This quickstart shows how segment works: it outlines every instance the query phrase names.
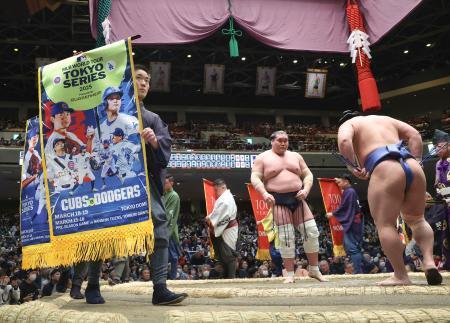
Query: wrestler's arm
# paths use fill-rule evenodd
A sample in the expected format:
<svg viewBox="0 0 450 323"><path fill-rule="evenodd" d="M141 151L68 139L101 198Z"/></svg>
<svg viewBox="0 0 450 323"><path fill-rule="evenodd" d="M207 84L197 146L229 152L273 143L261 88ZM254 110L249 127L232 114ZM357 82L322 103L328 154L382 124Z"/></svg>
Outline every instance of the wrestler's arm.
<svg viewBox="0 0 450 323"><path fill-rule="evenodd" d="M254 162L251 173L251 182L254 188L262 195L263 195L267 192L264 186L263 180L263 176L264 168L262 158L258 155Z"/></svg>
<svg viewBox="0 0 450 323"><path fill-rule="evenodd" d="M261 155L259 155L255 160L252 168L251 177L251 182L254 188L262 195L265 202L269 204L269 205L274 204L275 201L272 195L268 193L266 189L265 188L263 181L264 167L263 161Z"/></svg>
<svg viewBox="0 0 450 323"><path fill-rule="evenodd" d="M408 141L408 147L412 155L419 161L421 160L423 147L422 142L422 138L419 132L413 127L408 124L398 120L392 119L395 120L399 136L400 139Z"/></svg>
<svg viewBox="0 0 450 323"><path fill-rule="evenodd" d="M357 165L360 164L356 158L354 150L353 145L354 130L352 124L348 121L341 125L338 131L338 147L340 152L343 157ZM347 164L347 169L353 173L357 178L368 180L368 175L365 168L354 168L348 165Z"/></svg>
<svg viewBox="0 0 450 323"><path fill-rule="evenodd" d="M339 129L338 132L338 147L340 152L343 157L350 161L357 163L355 159L355 155L353 147L353 142L354 130L352 124L348 122L342 124Z"/></svg>
<svg viewBox="0 0 450 323"><path fill-rule="evenodd" d="M310 191L312 187L314 178L312 173L309 169L306 163L303 158L299 153L298 155L300 168L301 172L300 176L302 180L303 184L303 189L301 190L305 191L305 198L306 198Z"/></svg>

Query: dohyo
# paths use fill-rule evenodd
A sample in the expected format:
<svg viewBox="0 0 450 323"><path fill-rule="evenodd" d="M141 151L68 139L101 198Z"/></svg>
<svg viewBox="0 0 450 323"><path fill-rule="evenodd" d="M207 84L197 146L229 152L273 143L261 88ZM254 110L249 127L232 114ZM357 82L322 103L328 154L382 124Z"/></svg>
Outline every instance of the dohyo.
<svg viewBox="0 0 450 323"><path fill-rule="evenodd" d="M94 193L92 197L89 197L89 195L85 195L63 199L61 202L61 207L62 211L65 211L83 208L87 208L92 206L111 203L130 199L140 197L141 193L139 185L133 185L135 186L130 186L102 192Z"/></svg>

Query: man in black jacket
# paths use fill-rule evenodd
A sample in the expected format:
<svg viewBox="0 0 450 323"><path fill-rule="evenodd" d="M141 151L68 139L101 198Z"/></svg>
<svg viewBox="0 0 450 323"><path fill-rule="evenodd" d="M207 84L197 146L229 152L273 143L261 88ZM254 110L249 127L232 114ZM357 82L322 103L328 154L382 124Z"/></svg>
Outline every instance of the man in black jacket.
<svg viewBox="0 0 450 323"><path fill-rule="evenodd" d="M170 158L172 141L169 132L167 124L156 114L148 110L144 106L143 101L150 89L150 74L146 67L141 65L134 65L139 103L143 124L143 128L141 135L146 144L147 169L150 184L151 204L151 213L155 238L154 251L151 257L151 274L153 282L153 294L152 303L155 305L169 305L178 303L184 300L188 295L184 293L180 294L176 294L168 290L166 285L167 273L169 239L168 222L162 199L166 170Z"/></svg>

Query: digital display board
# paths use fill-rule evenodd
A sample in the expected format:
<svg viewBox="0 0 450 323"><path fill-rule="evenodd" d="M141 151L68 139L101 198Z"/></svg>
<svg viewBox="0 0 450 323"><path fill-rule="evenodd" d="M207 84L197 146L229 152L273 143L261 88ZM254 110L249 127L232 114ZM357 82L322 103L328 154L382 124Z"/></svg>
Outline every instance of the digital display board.
<svg viewBox="0 0 450 323"><path fill-rule="evenodd" d="M176 169L178 168L185 169L250 169L257 155L255 154L237 154L215 153L194 153L185 152L181 153L172 153L168 167Z"/></svg>

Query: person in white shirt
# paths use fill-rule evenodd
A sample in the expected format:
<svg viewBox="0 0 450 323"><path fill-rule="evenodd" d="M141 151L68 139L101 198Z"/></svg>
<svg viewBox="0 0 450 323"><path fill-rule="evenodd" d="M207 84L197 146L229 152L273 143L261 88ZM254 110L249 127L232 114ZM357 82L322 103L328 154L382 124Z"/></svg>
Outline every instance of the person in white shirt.
<svg viewBox="0 0 450 323"><path fill-rule="evenodd" d="M238 235L238 223L236 219L237 207L233 196L231 192L227 187L225 181L222 179L216 179L214 182L214 190L217 197L212 212L206 217L206 221L210 229L210 237L212 240L215 254L218 260L224 264L225 271L224 278L235 278L236 270L236 261L237 257L236 246Z"/></svg>
<svg viewBox="0 0 450 323"><path fill-rule="evenodd" d="M10 278L7 276L3 276L0 280L0 305L13 305L18 304L18 303L20 299L20 290L18 285L18 281L17 277L14 277Z"/></svg>

